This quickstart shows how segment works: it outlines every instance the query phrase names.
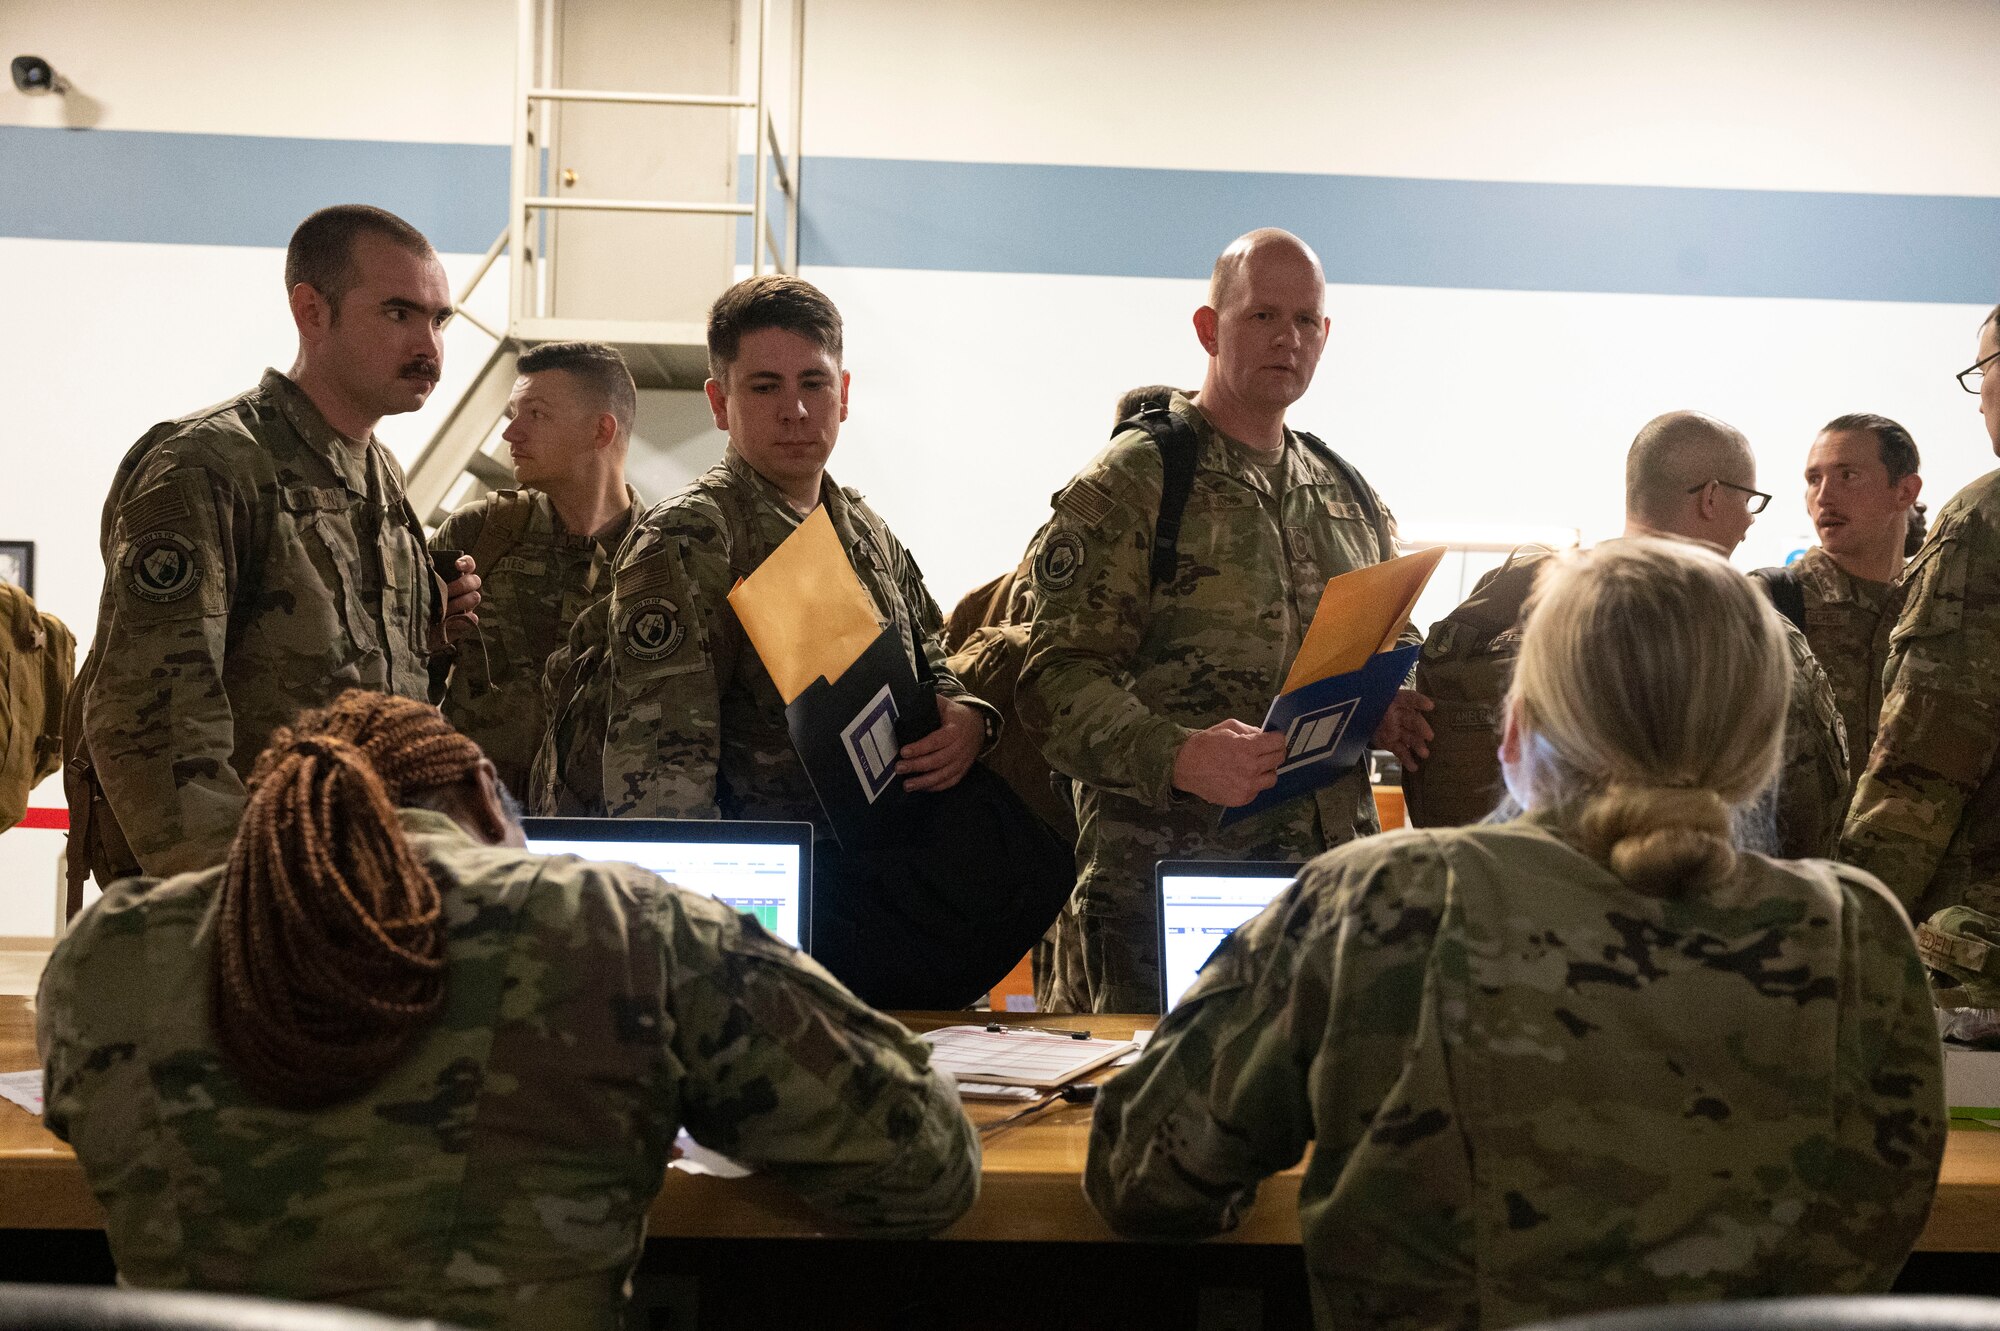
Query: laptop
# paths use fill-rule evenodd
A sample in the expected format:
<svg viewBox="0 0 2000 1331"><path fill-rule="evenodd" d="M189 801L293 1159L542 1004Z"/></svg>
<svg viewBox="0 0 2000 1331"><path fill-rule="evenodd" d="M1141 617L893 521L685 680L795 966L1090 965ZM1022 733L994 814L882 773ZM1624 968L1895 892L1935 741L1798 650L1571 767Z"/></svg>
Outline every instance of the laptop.
<svg viewBox="0 0 2000 1331"><path fill-rule="evenodd" d="M1160 1012L1169 1011L1193 984L1199 971L1223 940L1254 917L1295 881L1302 863L1162 860L1156 866L1156 892L1161 964Z"/></svg>
<svg viewBox="0 0 2000 1331"><path fill-rule="evenodd" d="M530 851L543 854L573 854L589 860L625 862L647 869L679 887L702 893L755 918L772 934L795 947L809 951L813 828L811 823L617 818L528 817L521 820Z"/></svg>

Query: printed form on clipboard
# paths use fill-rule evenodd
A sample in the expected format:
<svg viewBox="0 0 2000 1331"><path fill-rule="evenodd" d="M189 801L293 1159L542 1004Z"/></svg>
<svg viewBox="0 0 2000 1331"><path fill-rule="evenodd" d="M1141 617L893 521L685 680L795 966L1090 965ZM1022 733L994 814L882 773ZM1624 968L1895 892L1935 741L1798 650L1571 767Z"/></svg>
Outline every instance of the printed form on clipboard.
<svg viewBox="0 0 2000 1331"><path fill-rule="evenodd" d="M993 1031L981 1026L963 1025L941 1028L921 1035L932 1047L931 1066L959 1083L1055 1090L1137 1048L1131 1040L1079 1039L1067 1034L1016 1028Z"/></svg>

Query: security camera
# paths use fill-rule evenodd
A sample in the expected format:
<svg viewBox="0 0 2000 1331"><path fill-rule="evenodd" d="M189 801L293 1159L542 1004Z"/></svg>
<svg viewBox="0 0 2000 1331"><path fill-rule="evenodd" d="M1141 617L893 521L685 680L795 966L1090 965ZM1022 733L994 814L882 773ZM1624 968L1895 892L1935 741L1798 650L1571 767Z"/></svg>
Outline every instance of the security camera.
<svg viewBox="0 0 2000 1331"><path fill-rule="evenodd" d="M14 84L23 94L66 93L68 85L53 69L47 60L35 55L21 55L12 59L11 69Z"/></svg>

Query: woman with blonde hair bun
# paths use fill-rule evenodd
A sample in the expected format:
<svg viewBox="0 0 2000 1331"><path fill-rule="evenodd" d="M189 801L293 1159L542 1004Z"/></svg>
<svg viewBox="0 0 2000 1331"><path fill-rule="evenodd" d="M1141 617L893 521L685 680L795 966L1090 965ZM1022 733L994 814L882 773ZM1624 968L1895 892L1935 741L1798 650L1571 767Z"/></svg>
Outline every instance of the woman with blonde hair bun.
<svg viewBox="0 0 2000 1331"><path fill-rule="evenodd" d="M1944 1142L1941 1059L1924 974L1902 909L1873 877L1824 860L1779 861L1731 847L1731 812L1767 786L1781 755L1789 656L1775 610L1723 558L1682 543L1627 538L1551 562L1531 601L1500 749L1507 785L1526 812L1507 824L1387 833L1321 855L1271 907L1224 942L1133 1068L1105 1087L1096 1110L1085 1191L1113 1226L1132 1236L1190 1239L1234 1227L1261 1180L1313 1151L1299 1190L1300 1225L1321 1327L1497 1327L1605 1308L1724 1297L1887 1290L1922 1229Z"/></svg>

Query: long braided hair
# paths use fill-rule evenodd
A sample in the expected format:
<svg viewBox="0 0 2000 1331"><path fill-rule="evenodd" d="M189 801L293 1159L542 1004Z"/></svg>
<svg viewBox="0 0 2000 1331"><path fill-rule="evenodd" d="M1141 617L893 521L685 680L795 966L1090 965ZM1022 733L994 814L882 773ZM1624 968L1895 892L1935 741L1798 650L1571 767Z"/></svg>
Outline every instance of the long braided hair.
<svg viewBox="0 0 2000 1331"><path fill-rule="evenodd" d="M457 784L477 771L484 755L474 742L455 731L436 709L405 698L352 690L275 732L251 773L247 808L232 847L221 891L211 982L213 1018L221 1052L251 1092L272 1103L295 1110L322 1107L358 1093L377 1081L428 1027L444 1003L444 932L440 891L403 833L394 810L416 792Z"/></svg>

